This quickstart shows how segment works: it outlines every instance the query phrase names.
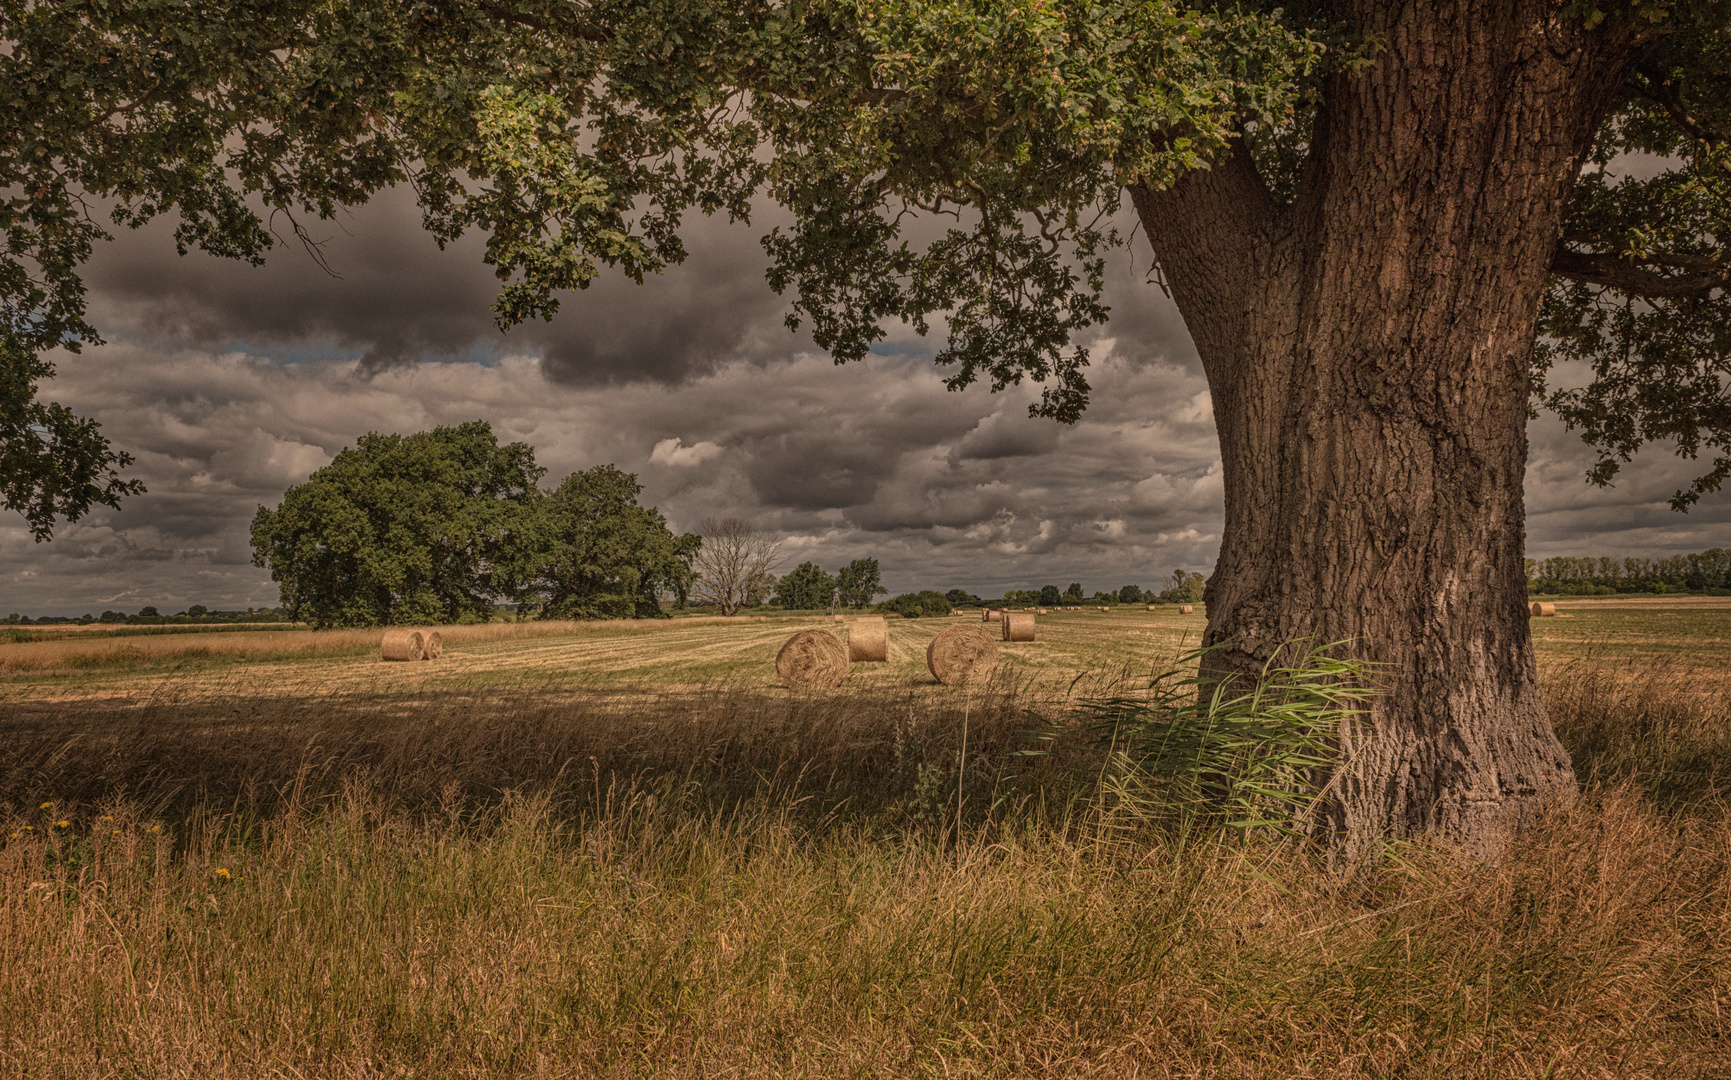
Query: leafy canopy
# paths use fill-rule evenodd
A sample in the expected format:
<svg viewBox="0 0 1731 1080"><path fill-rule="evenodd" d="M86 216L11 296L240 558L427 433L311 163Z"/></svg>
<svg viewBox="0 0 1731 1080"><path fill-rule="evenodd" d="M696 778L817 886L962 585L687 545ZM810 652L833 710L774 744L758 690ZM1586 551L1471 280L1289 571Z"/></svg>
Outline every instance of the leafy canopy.
<svg viewBox="0 0 1731 1080"><path fill-rule="evenodd" d="M141 481L123 479L117 474L133 460L130 456L112 449L94 421L77 417L66 406L37 399L37 384L53 375L52 365L0 328L0 505L24 516L36 542L50 539L56 517L76 521L97 504L118 508L121 497L145 491Z"/></svg>
<svg viewBox="0 0 1731 1080"><path fill-rule="evenodd" d="M888 590L882 584L878 560L874 558L854 559L839 571L836 578L836 586L839 590L842 607L861 608L870 605L877 595L887 594Z"/></svg>
<svg viewBox="0 0 1731 1080"><path fill-rule="evenodd" d="M527 575L542 618L569 619L667 617L659 602L660 593L673 593L683 604L693 581L692 561L701 543L693 534L673 535L657 508L639 506L636 500L642 489L635 476L608 464L572 474L539 503L533 534L522 549L531 562Z"/></svg>
<svg viewBox="0 0 1731 1080"><path fill-rule="evenodd" d="M286 494L276 510L259 507L251 528L256 565L268 566L291 616L325 627L444 622L491 617L496 601L512 598L537 617L565 619L661 617L660 593L684 596L691 584L698 537L673 535L659 511L636 504L641 488L633 475L606 464L572 474L550 493L535 486L544 473L527 443L499 445L488 424L478 421L407 436L370 434Z"/></svg>
<svg viewBox="0 0 1731 1080"><path fill-rule="evenodd" d="M481 0L0 0L0 185L12 194L0 205L0 319L28 350L94 341L78 269L107 229L175 215L177 244L255 262L283 239L310 244L304 225L396 183L413 184L428 227L442 243L479 229L504 287L494 310L501 328L556 312L560 291L585 286L605 266L639 279L685 257L678 229L692 210L746 221L768 199L792 218L764 236L771 284L838 362L860 358L897 322L943 331L948 385L1043 383L1035 413L1073 422L1089 399L1079 332L1103 320L1104 257L1126 239L1110 226L1127 185L1163 186L1245 139L1277 198L1301 184L1311 127L1332 74L1375 62L1379 44L1342 34L1326 2L1181 5L1170 0ZM1654 42L1601 131L1594 162L1607 165L1630 153L1662 156L1660 176L1639 180L1589 169L1571 205L1535 365L1544 382L1535 394L1604 451L1598 482L1649 439L1720 456L1677 504L1684 507L1730 472L1726 139L1731 117L1727 3L1600 2L1561 4L1556 16L1604 34L1637 19Z"/></svg>
<svg viewBox="0 0 1731 1080"><path fill-rule="evenodd" d="M408 436L368 434L303 483L290 488L275 511L261 506L251 523L255 565L268 567L291 617L322 627L454 622L466 615L490 619L496 595L512 592L524 565L524 546L536 536L540 469L526 443L499 445L487 422L476 421Z"/></svg>
<svg viewBox="0 0 1731 1080"><path fill-rule="evenodd" d="M829 606L833 592L837 587L835 579L816 564L808 561L800 564L778 581L772 602L775 606L792 610L808 610L823 609Z"/></svg>

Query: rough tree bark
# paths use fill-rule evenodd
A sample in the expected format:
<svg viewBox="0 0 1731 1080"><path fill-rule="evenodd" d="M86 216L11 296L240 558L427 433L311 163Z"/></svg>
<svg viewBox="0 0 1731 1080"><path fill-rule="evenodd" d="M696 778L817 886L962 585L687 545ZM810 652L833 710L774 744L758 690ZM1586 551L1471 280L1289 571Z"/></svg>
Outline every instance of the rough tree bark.
<svg viewBox="0 0 1731 1080"><path fill-rule="evenodd" d="M1212 393L1225 471L1225 528L1218 566L1206 589L1214 667L1251 671L1290 639L1350 640L1355 654L1383 665L1379 697L1315 827L1336 853L1351 856L1385 836L1424 836L1491 848L1573 785L1570 759L1552 732L1539 692L1525 604L1523 491L1530 354L1566 199L1622 74L1641 50L1634 35L1591 35L1556 20L1554 3L1408 3L1356 0L1339 13L1354 28L1381 36L1388 48L1367 73L1335 76L1326 90L1300 191L1292 203L1276 205L1245 150L1165 191L1133 190L1134 203L1202 359Z"/></svg>

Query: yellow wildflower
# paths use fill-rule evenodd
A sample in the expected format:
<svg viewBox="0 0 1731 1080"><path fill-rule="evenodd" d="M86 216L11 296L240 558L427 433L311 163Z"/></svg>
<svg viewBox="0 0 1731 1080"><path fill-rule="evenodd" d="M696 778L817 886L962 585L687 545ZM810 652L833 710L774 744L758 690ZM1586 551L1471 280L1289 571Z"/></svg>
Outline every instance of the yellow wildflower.
<svg viewBox="0 0 1731 1080"><path fill-rule="evenodd" d="M121 835L121 830L116 829L111 831L111 836L117 836Z"/></svg>
<svg viewBox="0 0 1731 1080"><path fill-rule="evenodd" d="M60 820L55 823L57 828L67 828L70 824L69 820Z"/></svg>
<svg viewBox="0 0 1731 1080"><path fill-rule="evenodd" d="M45 802L39 805L39 809L51 809L54 805L52 801Z"/></svg>
<svg viewBox="0 0 1731 1080"><path fill-rule="evenodd" d="M220 867L215 870L215 876L227 880L232 878L228 869Z"/></svg>

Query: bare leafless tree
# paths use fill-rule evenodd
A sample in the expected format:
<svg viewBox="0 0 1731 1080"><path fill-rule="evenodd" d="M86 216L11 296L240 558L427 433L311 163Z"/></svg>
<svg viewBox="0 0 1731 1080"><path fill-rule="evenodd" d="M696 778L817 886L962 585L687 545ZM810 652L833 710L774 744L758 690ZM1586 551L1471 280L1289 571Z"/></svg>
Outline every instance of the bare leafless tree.
<svg viewBox="0 0 1731 1080"><path fill-rule="evenodd" d="M692 563L698 578L690 594L694 602L717 606L723 615L731 616L742 608L762 603L775 588L775 572L781 563L780 540L756 531L747 522L733 518L720 519L710 518L703 521L699 530L703 545Z"/></svg>

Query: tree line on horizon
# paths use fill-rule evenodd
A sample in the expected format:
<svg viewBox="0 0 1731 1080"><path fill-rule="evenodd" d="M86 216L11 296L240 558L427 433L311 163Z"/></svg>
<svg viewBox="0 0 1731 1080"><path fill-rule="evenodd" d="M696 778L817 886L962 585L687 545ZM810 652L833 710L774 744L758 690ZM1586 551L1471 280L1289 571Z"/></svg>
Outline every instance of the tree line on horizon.
<svg viewBox="0 0 1731 1080"><path fill-rule="evenodd" d="M1699 592L1709 595L1731 595L1731 550L1714 548L1702 552L1655 558L1629 558L1559 556L1541 560L1527 559L1525 565L1529 593L1551 595L1608 595L1620 593L1659 593Z"/></svg>

